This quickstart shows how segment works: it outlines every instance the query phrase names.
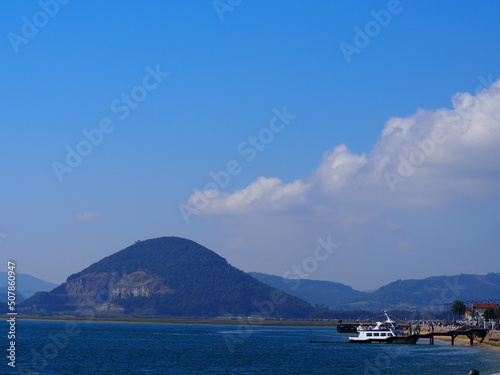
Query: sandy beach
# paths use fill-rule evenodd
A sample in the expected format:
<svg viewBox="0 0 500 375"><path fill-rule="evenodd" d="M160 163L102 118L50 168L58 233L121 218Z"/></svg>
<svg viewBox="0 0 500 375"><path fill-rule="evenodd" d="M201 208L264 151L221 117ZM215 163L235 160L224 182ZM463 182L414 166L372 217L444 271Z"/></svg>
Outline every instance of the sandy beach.
<svg viewBox="0 0 500 375"><path fill-rule="evenodd" d="M474 339L474 346L479 346L493 349L500 350L500 331L490 331L486 336L482 343L479 343L480 339ZM470 345L469 338L465 336L459 336L455 338L454 343L460 345ZM451 337L444 336L440 336L435 338L436 341L451 342ZM434 332L446 332L452 329L448 328L441 328ZM431 332L424 330L420 332L423 334Z"/></svg>

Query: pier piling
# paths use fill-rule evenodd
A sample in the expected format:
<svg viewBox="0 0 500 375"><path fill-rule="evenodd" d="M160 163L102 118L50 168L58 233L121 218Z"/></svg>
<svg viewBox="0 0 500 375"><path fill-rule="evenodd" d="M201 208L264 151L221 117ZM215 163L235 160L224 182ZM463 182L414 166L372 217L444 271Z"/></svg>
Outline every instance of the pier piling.
<svg viewBox="0 0 500 375"><path fill-rule="evenodd" d="M465 336L469 338L469 342L471 346L473 346L475 337L479 337L481 338L480 342L482 342L488 331L487 329L475 328L470 328L466 329L461 329L445 332L433 332L425 334L418 334L419 338L429 338L430 345L434 345L434 337L451 337L451 345L454 345L456 336Z"/></svg>

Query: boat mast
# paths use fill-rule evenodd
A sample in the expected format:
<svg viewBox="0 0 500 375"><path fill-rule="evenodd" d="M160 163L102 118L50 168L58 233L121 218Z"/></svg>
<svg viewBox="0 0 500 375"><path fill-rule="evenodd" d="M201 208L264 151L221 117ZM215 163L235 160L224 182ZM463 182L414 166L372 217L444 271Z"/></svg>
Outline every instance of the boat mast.
<svg viewBox="0 0 500 375"><path fill-rule="evenodd" d="M390 324L393 328L395 328L394 323L396 322L392 320L387 313L386 309L385 311L384 309L384 313L386 317L387 318L386 323Z"/></svg>

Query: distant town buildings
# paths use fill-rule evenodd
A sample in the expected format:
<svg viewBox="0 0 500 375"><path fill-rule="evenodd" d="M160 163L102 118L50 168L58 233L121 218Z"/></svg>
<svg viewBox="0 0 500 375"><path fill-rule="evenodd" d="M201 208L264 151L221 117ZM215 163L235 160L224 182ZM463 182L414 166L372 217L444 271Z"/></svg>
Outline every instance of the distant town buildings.
<svg viewBox="0 0 500 375"><path fill-rule="evenodd" d="M464 315L465 320L471 323L477 323L483 325L485 322L483 315L487 309L493 309L497 308L498 304L494 303L473 303L471 307L466 307L465 316Z"/></svg>

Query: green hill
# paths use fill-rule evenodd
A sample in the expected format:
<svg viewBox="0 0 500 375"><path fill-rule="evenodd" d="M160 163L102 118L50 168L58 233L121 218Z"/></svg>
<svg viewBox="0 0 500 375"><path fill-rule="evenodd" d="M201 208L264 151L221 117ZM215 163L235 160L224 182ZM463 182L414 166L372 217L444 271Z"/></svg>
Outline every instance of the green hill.
<svg viewBox="0 0 500 375"><path fill-rule="evenodd" d="M453 276L437 276L419 280L398 280L388 284L372 292L361 292L342 284L325 281L301 280L286 279L276 276L257 273L250 273L257 279L269 285L301 298L310 303L322 305L332 309L363 310L378 311L386 309L397 310L414 310L425 311L432 310L436 311L445 309L447 305L456 300L466 301L469 306L474 301L500 301L500 273L489 273L485 275L470 275L464 274Z"/></svg>
<svg viewBox="0 0 500 375"><path fill-rule="evenodd" d="M352 300L365 295L365 293L355 290L351 287L344 284L327 281L288 279L272 275L254 272L251 272L250 275L262 282L305 300L314 305L321 305L333 309L350 309L349 304Z"/></svg>
<svg viewBox="0 0 500 375"><path fill-rule="evenodd" d="M226 260L210 250L192 241L175 237L163 237L139 242L104 259L69 277L66 282L49 292L37 293L23 304L26 313L53 315L145 316L153 316L214 317L222 315L238 315L245 316L257 314L272 317L307 317L314 310L312 306L297 297L285 294L257 280L240 270L228 264Z"/></svg>
<svg viewBox="0 0 500 375"><path fill-rule="evenodd" d="M361 297L355 298L351 304L352 308L365 308L375 310L387 308L431 310L443 309L445 305L451 303L455 300L470 301L483 301L487 300L500 299L500 273L489 273L485 275L475 275L463 274L452 276L437 276L419 280L398 280L388 284L371 293Z"/></svg>

